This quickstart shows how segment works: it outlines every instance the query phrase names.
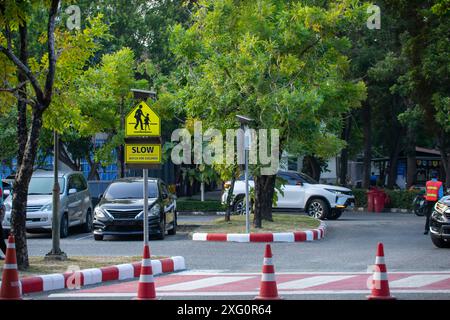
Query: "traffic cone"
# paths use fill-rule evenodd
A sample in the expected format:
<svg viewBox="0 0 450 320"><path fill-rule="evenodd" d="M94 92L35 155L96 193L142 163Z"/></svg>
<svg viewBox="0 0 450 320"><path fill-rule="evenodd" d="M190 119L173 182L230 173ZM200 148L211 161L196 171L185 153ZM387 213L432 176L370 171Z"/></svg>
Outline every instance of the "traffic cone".
<svg viewBox="0 0 450 320"><path fill-rule="evenodd" d="M370 300L395 300L396 298L390 295L389 283L388 282L387 269L385 264L384 255L384 248L382 243L378 243L377 250L374 272L372 280L372 294L366 298Z"/></svg>
<svg viewBox="0 0 450 320"><path fill-rule="evenodd" d="M5 262L3 268L2 282L1 287L0 300L22 300L21 290L21 286L18 273L17 264L15 244L15 240L13 234L8 237L7 248Z"/></svg>
<svg viewBox="0 0 450 320"><path fill-rule="evenodd" d="M152 265L151 263L149 245L144 245L143 259L142 260L140 276L138 288L137 300L156 300L156 296L155 287L152 269Z"/></svg>
<svg viewBox="0 0 450 320"><path fill-rule="evenodd" d="M274 266L272 260L272 255L271 246L268 244L266 244L264 259L262 271L262 275L259 295L254 300L279 300L282 298L278 296L277 284L276 283Z"/></svg>

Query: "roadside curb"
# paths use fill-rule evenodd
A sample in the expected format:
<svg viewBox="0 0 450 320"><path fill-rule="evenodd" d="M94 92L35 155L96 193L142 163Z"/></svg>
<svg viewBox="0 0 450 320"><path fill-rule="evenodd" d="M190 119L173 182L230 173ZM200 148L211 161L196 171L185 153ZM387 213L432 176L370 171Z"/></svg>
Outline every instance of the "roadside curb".
<svg viewBox="0 0 450 320"><path fill-rule="evenodd" d="M187 216L193 216L191 215L198 216L223 216L227 213L226 212L216 211L177 211L178 215Z"/></svg>
<svg viewBox="0 0 450 320"><path fill-rule="evenodd" d="M204 241L227 242L238 242L242 243L249 242L299 242L319 240L325 237L326 224L323 221L318 228L309 230L293 232L275 233L246 233L242 234L222 233L195 233L191 236L193 241Z"/></svg>
<svg viewBox="0 0 450 320"><path fill-rule="evenodd" d="M98 268L93 268L72 272L68 272L60 274L52 274L22 278L20 281L23 294L42 292L72 288L88 285L97 284L104 282L139 278L141 269L141 262L122 264ZM154 275L169 273L186 269L185 260L183 256L175 256L170 258L151 260L153 272Z"/></svg>
<svg viewBox="0 0 450 320"><path fill-rule="evenodd" d="M412 213L412 211L407 209L395 208L386 208L380 213L408 213L408 214ZM368 212L367 210L367 208L363 207L356 207L351 211L356 212ZM369 212L370 213L377 213L375 212Z"/></svg>

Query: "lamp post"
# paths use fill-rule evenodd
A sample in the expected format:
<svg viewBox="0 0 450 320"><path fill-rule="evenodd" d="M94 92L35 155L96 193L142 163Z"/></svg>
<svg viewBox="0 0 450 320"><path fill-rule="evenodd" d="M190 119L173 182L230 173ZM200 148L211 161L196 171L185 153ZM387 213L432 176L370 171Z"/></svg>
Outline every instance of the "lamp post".
<svg viewBox="0 0 450 320"><path fill-rule="evenodd" d="M251 144L251 138L248 124L253 121L253 119L240 115L236 115L236 117L240 123L241 127L244 131L244 148L245 170L245 203L246 225L246 233L250 233L250 226L249 195L249 189L248 164L249 152Z"/></svg>
<svg viewBox="0 0 450 320"><path fill-rule="evenodd" d="M58 179L58 166L59 144L59 139L58 134L55 129L54 134L54 156L53 165L54 181L52 193L52 248L50 252L45 255L45 260L57 260L62 261L67 259L67 255L61 251L60 246L60 194L60 187Z"/></svg>

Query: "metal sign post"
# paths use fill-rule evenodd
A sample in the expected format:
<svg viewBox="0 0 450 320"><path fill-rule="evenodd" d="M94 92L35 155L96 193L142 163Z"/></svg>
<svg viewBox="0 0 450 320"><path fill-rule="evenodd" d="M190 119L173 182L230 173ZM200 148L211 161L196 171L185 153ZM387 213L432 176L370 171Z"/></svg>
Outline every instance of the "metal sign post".
<svg viewBox="0 0 450 320"><path fill-rule="evenodd" d="M244 125L244 147L245 169L245 198L246 206L245 204L246 210L245 208L246 216L246 233L250 233L250 204L249 185L249 172L248 174L249 168L249 152L251 144L251 133L250 133L248 125Z"/></svg>
<svg viewBox="0 0 450 320"><path fill-rule="evenodd" d="M54 130L54 165L53 163L54 183L52 193L52 248L50 252L46 254L45 259L48 260L66 260L67 256L60 248L60 227L61 229L60 220L60 187L58 179L58 166L59 144L59 140L58 133Z"/></svg>
<svg viewBox="0 0 450 320"><path fill-rule="evenodd" d="M143 169L143 177L144 181L143 186L144 206L143 228L144 236L144 245L148 245L148 169Z"/></svg>
<svg viewBox="0 0 450 320"><path fill-rule="evenodd" d="M241 123L241 128L244 132L244 148L245 170L245 203L246 225L246 233L250 233L250 210L249 205L250 207L249 190L249 152L252 143L251 138L251 133L249 130L249 124L254 120L248 117L240 115L236 115L237 120Z"/></svg>
<svg viewBox="0 0 450 320"><path fill-rule="evenodd" d="M156 169L160 167L162 155L161 124L160 118L143 100L134 108L129 112L125 119L125 162L129 168L143 169L143 234L144 246L148 246L149 237L148 214L148 197L149 193L148 176L148 168ZM147 99L151 92L142 90L133 90L136 99L138 95L143 99Z"/></svg>
<svg viewBox="0 0 450 320"><path fill-rule="evenodd" d="M250 220L249 201L249 190L248 171L248 150L245 150L245 198L246 206L245 204L246 222L246 233L250 233Z"/></svg>

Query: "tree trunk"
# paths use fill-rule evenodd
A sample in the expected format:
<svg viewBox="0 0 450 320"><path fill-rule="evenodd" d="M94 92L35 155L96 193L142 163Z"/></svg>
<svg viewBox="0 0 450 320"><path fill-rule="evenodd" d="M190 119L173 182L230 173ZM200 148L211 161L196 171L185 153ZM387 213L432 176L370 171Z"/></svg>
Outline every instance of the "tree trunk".
<svg viewBox="0 0 450 320"><path fill-rule="evenodd" d="M25 84L18 92L19 97L18 104L17 132L18 144L17 164L23 163L22 161L27 139L28 130L27 129L27 109L26 102L24 101L27 97L27 87ZM27 26L25 22L19 27L20 39L20 59L27 67L28 63L27 32ZM27 79L26 75L20 70L18 72L18 83L24 83Z"/></svg>
<svg viewBox="0 0 450 320"><path fill-rule="evenodd" d="M68 153L67 152L64 144L62 140L59 137L58 141L59 145L59 149L60 151L58 156L58 160L59 160L66 165L72 170L74 171L78 171L80 170L80 166L78 165L76 161L72 160Z"/></svg>
<svg viewBox="0 0 450 320"><path fill-rule="evenodd" d="M12 208L11 218L12 232L15 238L16 246L17 263L19 270L23 270L27 269L29 265L28 256L26 234L26 214L28 187L33 171L33 167L37 151L39 135L42 125L42 112L34 110L32 116L32 123L28 140L23 155L23 161L18 167L17 173L15 177L14 185L13 189Z"/></svg>
<svg viewBox="0 0 450 320"><path fill-rule="evenodd" d="M306 161L307 167L307 174L309 174L314 180L318 181L320 180L321 170L320 164L314 156L308 155L310 156L305 156L304 160Z"/></svg>
<svg viewBox="0 0 450 320"><path fill-rule="evenodd" d="M118 159L118 174L119 178L124 178L125 176L125 172L124 153L124 149L123 145L119 145L117 149Z"/></svg>
<svg viewBox="0 0 450 320"><path fill-rule="evenodd" d="M233 167L232 176L230 183L231 183L230 189L228 191L226 202L226 208L225 221L230 221L231 219L231 212L233 209L233 204L232 199L233 201L233 195L236 178L235 179L237 167Z"/></svg>
<svg viewBox="0 0 450 320"><path fill-rule="evenodd" d="M97 168L98 170L99 163L92 160L89 153L86 156L86 160L87 160L90 167L90 170L88 176L88 180L100 180L100 178Z"/></svg>
<svg viewBox="0 0 450 320"><path fill-rule="evenodd" d="M118 161L118 171L120 179L125 177L125 160L124 149L124 145L120 145L117 149ZM120 130L124 130L125 123L124 108L124 98L122 97L120 105Z"/></svg>
<svg viewBox="0 0 450 320"><path fill-rule="evenodd" d="M363 188L368 189L370 186L371 167L372 155L372 134L371 129L372 131L371 124L371 106L366 103L362 110L362 118L364 125L364 149L363 172L363 178L362 184Z"/></svg>
<svg viewBox="0 0 450 320"><path fill-rule="evenodd" d="M344 122L344 127L341 135L341 139L345 141L347 145L346 147L342 149L341 154L340 160L339 179L339 183L344 186L347 185L347 181L348 159L349 149L348 144L350 139L350 137L352 122L351 113L348 113Z"/></svg>
<svg viewBox="0 0 450 320"><path fill-rule="evenodd" d="M416 135L415 130L416 130L413 126L409 126L407 129L406 139L407 141L406 156L407 154L407 189L408 189L413 185L415 184L417 167L416 160Z"/></svg>
<svg viewBox="0 0 450 320"><path fill-rule="evenodd" d="M397 174L397 170L398 158L400 151L400 134L394 137L395 141L394 143L394 147L390 155L390 162L389 160L390 165L388 175L388 179L387 188L389 189L393 189L395 182L396 184Z"/></svg>
<svg viewBox="0 0 450 320"><path fill-rule="evenodd" d="M276 176L274 175L267 175L265 176L257 176L254 178L255 190L255 201L254 205L255 209L254 216L254 228L262 228L262 220L273 221L272 212L272 203L275 190L274 191Z"/></svg>

